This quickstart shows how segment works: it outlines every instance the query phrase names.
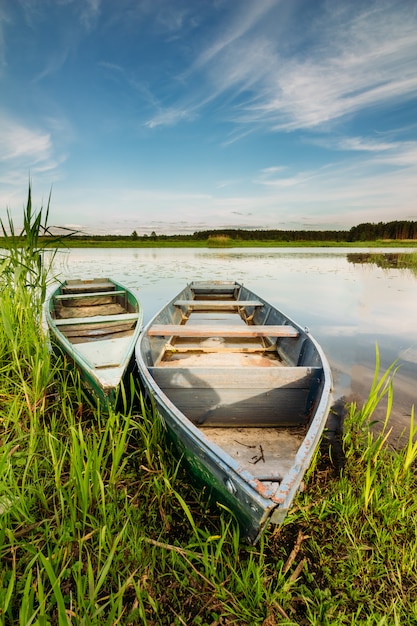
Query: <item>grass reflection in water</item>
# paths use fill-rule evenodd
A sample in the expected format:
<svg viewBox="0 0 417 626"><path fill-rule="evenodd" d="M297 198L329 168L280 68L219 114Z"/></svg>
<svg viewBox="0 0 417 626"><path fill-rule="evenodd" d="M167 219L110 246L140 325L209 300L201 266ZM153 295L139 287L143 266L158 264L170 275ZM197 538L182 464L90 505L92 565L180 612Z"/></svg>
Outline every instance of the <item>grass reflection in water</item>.
<svg viewBox="0 0 417 626"><path fill-rule="evenodd" d="M368 263L373 264L383 269L396 269L394 268L409 270L415 275L417 275L417 252L404 253L378 253L361 252L357 253L347 253L347 261L354 264L364 264Z"/></svg>

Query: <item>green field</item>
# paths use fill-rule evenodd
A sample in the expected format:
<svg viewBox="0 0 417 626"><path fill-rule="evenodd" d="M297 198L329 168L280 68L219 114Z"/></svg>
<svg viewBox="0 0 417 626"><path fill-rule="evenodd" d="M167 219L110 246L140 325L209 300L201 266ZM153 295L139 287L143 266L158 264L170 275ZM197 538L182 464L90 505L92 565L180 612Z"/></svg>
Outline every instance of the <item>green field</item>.
<svg viewBox="0 0 417 626"><path fill-rule="evenodd" d="M217 241L207 240L185 240L172 238L156 240L134 240L127 238L86 238L81 239L74 237L63 239L48 238L40 237L40 244L46 248L176 248L289 248L368 248L404 248L417 249L417 240L385 240L348 242L328 241L298 241L286 242L274 240L252 240L248 241L240 240L229 240L225 241L221 239ZM2 237L0 241L0 248L7 249L10 244L9 239Z"/></svg>

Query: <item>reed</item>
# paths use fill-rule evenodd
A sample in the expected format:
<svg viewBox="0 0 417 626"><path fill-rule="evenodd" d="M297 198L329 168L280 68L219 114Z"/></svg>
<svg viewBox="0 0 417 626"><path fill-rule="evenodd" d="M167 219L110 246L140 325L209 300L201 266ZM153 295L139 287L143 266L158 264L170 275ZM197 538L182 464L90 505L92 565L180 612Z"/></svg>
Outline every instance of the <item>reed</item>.
<svg viewBox="0 0 417 626"><path fill-rule="evenodd" d="M389 444L392 381L397 365L381 373L377 349L374 381L364 406L349 405L343 440L345 459L343 471L334 466L324 441L307 477L307 489L300 495L282 527L267 530L256 547L244 545L232 514L226 508L210 504L206 494L189 483L188 475L171 452L161 420L154 408L137 391L133 402L126 401L124 410L103 415L84 398L76 375L66 370L63 363L51 364L36 305L27 311L27 293L37 302L42 301L42 281L28 290L15 281L13 294L4 286L25 272L13 272L11 260L2 266L0 298L0 513L0 625L87 625L142 624L149 625L301 625L402 624L417 623L417 520L416 485L417 431L411 409L409 435L402 450L394 450ZM386 407L386 417L377 429L373 413L382 401Z"/></svg>
<svg viewBox="0 0 417 626"><path fill-rule="evenodd" d="M232 238L225 235L210 235L207 241L207 246L210 247L218 248L233 247L235 244L235 240Z"/></svg>
<svg viewBox="0 0 417 626"><path fill-rule="evenodd" d="M29 186L27 203L23 213L23 228L17 233L9 212L7 224L0 220L7 250L0 258L0 288L2 301L1 312L1 363L10 376L7 396L13 403L17 395L23 394L31 423L35 422L40 409L44 406L51 378L52 371L47 343L43 338L43 331L41 323L42 308L51 276L50 271L54 254L50 254L49 261L45 262L45 250L39 243L40 235L48 232L49 201L46 210L34 211L32 206L31 187ZM35 337L40 334L40 340Z"/></svg>
<svg viewBox="0 0 417 626"><path fill-rule="evenodd" d="M48 223L50 204L50 196L46 208L42 208L37 212L33 210L31 185L29 185L27 202L23 212L23 225L20 231L16 231L11 215L7 211L7 221L0 220L0 224L3 235L3 244L8 252L0 257L1 265L1 275L3 284L11 288L12 292L18 294L20 299L22 289L29 290L32 304L36 307L38 315L45 299L48 284L51 279L51 272L55 251L47 253L47 249L41 238L50 234Z"/></svg>

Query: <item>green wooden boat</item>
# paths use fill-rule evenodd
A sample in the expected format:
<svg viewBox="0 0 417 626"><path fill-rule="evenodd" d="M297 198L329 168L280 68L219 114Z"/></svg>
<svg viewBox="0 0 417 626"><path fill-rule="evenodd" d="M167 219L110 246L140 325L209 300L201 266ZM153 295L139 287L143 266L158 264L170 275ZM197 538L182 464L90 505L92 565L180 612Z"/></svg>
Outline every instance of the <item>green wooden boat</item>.
<svg viewBox="0 0 417 626"><path fill-rule="evenodd" d="M110 278L97 278L89 280L68 280L59 285L47 301L46 316L52 345L78 369L83 386L90 397L99 401L103 407L115 405L121 383L127 382L134 365L134 348L143 324L143 310L133 293Z"/></svg>
<svg viewBox="0 0 417 626"><path fill-rule="evenodd" d="M307 329L303 328L245 287L235 282L193 282L159 312L143 330L136 347L136 359L142 383L154 400L157 408L178 451L199 483L205 485L213 497L234 512L246 540L256 542L267 523L281 524L291 505L313 456L326 423L331 403L332 378L330 368L324 353Z"/></svg>

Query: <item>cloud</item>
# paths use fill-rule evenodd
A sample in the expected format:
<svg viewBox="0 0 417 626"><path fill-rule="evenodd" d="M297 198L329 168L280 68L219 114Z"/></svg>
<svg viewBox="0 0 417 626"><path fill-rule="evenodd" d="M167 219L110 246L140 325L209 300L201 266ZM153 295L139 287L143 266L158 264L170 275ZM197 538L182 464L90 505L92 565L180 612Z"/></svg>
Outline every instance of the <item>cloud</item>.
<svg viewBox="0 0 417 626"><path fill-rule="evenodd" d="M245 48L244 62L239 63L241 57L239 40L246 34L250 32L256 24L264 18L273 7L277 5L277 0L265 0L261 3L243 2L244 9L237 12L229 24L222 29L222 33L206 46L197 50L193 62L175 77L175 94L181 86L180 95L174 101L174 105L166 107L166 113L162 105L155 116L148 120L146 125L151 128L177 123L184 120L191 121L195 119L198 113L218 98L225 92L234 88L238 91L249 88L259 80L259 75L264 72L265 62L269 57L269 42L264 42L265 48L261 47L258 40L252 45L246 40L244 44ZM219 71L218 63L226 64L229 54L237 57L234 64L229 63L230 71L225 73L223 68ZM173 110L182 111L180 115L172 115Z"/></svg>
<svg viewBox="0 0 417 626"><path fill-rule="evenodd" d="M237 178L228 179L219 181L217 182L216 187L218 189L222 189L230 187L236 187L237 185L241 185L244 179L238 178Z"/></svg>
<svg viewBox="0 0 417 626"><path fill-rule="evenodd" d="M316 167L310 167L300 171L294 164L283 166L278 165L262 169L252 181L260 190L257 205L266 222L274 216L278 220L291 220L295 224L309 223L311 227L335 227L346 228L365 221L390 221L394 219L417 219L415 200L417 196L417 141L380 142L357 137L330 142L330 148L343 150L343 154L334 157L332 162Z"/></svg>
<svg viewBox="0 0 417 626"><path fill-rule="evenodd" d="M262 185L276 188L280 188L295 187L304 184L307 179L311 177L311 173L310 175L300 172L293 176L285 176L273 177L273 178L268 175L264 175L254 181Z"/></svg>
<svg viewBox="0 0 417 626"><path fill-rule="evenodd" d="M211 38L193 38L187 45L188 54L193 53L193 60L170 79L169 102L150 103L157 111L144 123L149 129L193 121L211 106L230 126L229 135L223 137L223 145L228 145L242 138L254 128L277 131L318 130L372 108L417 98L417 73L415 69L415 51L417 47L417 14L409 11L409 3L384 1L366 3L318 2L310 15L311 19L300 22L300 10L292 12L285 2L266 0L261 3L243 2L233 5L233 10L223 13ZM166 27L184 36L184 10L165 12L157 4L156 15L165 15ZM185 64L189 57L182 57Z"/></svg>
<svg viewBox="0 0 417 626"><path fill-rule="evenodd" d="M60 71L65 64L68 58L70 51L70 46L65 46L55 52L48 57L43 68L33 79L33 83L37 83L50 76Z"/></svg>
<svg viewBox="0 0 417 626"><path fill-rule="evenodd" d="M4 69L7 65L6 56L6 46L4 32L4 25L8 25L10 23L10 19L5 11L4 7L0 6L0 77Z"/></svg>
<svg viewBox="0 0 417 626"><path fill-rule="evenodd" d="M392 150L399 145L397 142L393 143L387 142L382 142L378 140L368 138L358 137L353 136L342 139L337 145L338 148L344 150L356 151L375 152L379 152L383 151Z"/></svg>
<svg viewBox="0 0 417 626"><path fill-rule="evenodd" d="M85 0L83 4L85 5L80 15L80 19L81 23L87 31L90 31L96 24L99 17L100 13L101 0Z"/></svg>
<svg viewBox="0 0 417 626"><path fill-rule="evenodd" d="M149 120L143 125L151 129L155 128L159 126L172 126L183 120L189 121L195 119L195 113L191 110L184 109L178 108L167 108L163 109Z"/></svg>
<svg viewBox="0 0 417 626"><path fill-rule="evenodd" d="M238 120L244 123L267 123L277 130L294 130L302 128L314 128L374 106L380 106L393 101L403 101L417 96L417 77L413 60L417 43L417 23L415 14L408 15L403 4L391 5L380 3L381 9L369 10L368 4L361 9L357 3L349 5L350 10L320 16L321 29L316 31L318 37L309 48L298 51L287 59L277 47L265 80L260 80L258 86L259 94L253 104L249 102L241 104L242 112ZM241 56L239 64L245 63L245 58Z"/></svg>
<svg viewBox="0 0 417 626"><path fill-rule="evenodd" d="M65 150L58 149L56 143L66 136L65 124L53 118L46 120L48 128L25 124L0 111L0 207L6 207L11 206L20 212L20 206L24 204L27 187L29 179L33 180L38 188L44 184L50 189L52 182L59 179L62 165L66 158ZM58 134L58 139L54 140L54 134Z"/></svg>
<svg viewBox="0 0 417 626"><path fill-rule="evenodd" d="M82 26L89 32L96 23L100 14L101 0L83 0L80 2L77 0L17 0L23 11L27 24L33 27L45 18L45 16L55 10L59 12L63 9L70 8L74 8L77 12L77 16ZM78 14L78 6L82 7ZM70 14L66 14L67 20Z"/></svg>
<svg viewBox="0 0 417 626"><path fill-rule="evenodd" d="M8 116L2 115L0 118L0 161L7 161L27 159L34 163L38 163L50 159L52 151L52 142L50 133L42 130L29 128L12 119Z"/></svg>
<svg viewBox="0 0 417 626"><path fill-rule="evenodd" d="M328 138L317 140L317 144L332 150L340 150L355 153L369 153L373 157L368 157L367 162L381 165L384 164L393 166L417 168L417 142L412 140L402 141L386 141L369 137L352 136L333 140Z"/></svg>
<svg viewBox="0 0 417 626"><path fill-rule="evenodd" d="M221 34L215 40L202 50L187 72L188 75L199 70L210 63L217 57L224 57L224 52L228 53L236 42L253 29L256 24L270 11L277 6L277 0L263 0L263 2L252 3L254 2L243 3L243 10L237 12L229 25L223 28Z"/></svg>
<svg viewBox="0 0 417 626"><path fill-rule="evenodd" d="M392 146L391 152L384 152L376 157L375 162L382 164L386 164L392 166L412 168L415 172L416 178L417 179L417 141L408 141L406 142L399 142L395 145Z"/></svg>
<svg viewBox="0 0 417 626"><path fill-rule="evenodd" d="M216 36L197 51L195 61L180 75L188 90L187 109L199 110L216 100L221 107L226 97L232 106L228 113L229 121L242 126L260 126L277 131L294 131L300 129L316 129L374 107L381 107L394 102L403 102L417 97L417 75L415 67L415 51L417 47L417 14L411 10L408 2L332 3L318 3L309 23L298 24L294 16L285 4L269 0L261 3L241 3L231 19L216 31ZM185 108L181 95L174 107ZM177 121L193 118L178 116ZM190 105L189 90L194 94ZM306 29L301 38L300 29Z"/></svg>
<svg viewBox="0 0 417 626"><path fill-rule="evenodd" d="M288 166L271 166L267 168L263 168L260 173L264 176L269 176L286 170Z"/></svg>

